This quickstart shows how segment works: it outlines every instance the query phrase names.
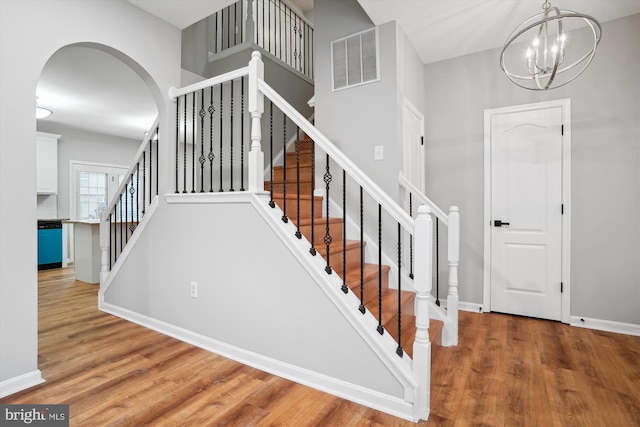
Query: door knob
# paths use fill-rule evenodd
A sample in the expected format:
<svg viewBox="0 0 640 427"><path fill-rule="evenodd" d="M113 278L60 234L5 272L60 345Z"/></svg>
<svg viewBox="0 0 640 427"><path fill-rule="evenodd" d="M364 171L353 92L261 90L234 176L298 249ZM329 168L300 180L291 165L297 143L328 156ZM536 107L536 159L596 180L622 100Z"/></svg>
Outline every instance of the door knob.
<svg viewBox="0 0 640 427"><path fill-rule="evenodd" d="M494 220L494 226L497 227L505 226L509 226L510 224L509 222L505 222L501 220Z"/></svg>

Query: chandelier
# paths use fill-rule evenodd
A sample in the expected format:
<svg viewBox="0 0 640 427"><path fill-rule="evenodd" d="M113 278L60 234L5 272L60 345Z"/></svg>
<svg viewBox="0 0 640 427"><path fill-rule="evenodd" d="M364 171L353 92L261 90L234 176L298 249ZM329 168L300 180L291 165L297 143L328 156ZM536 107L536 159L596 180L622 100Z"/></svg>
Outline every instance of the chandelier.
<svg viewBox="0 0 640 427"><path fill-rule="evenodd" d="M542 91L564 86L576 78L585 70L592 60L601 37L601 28L599 22L591 16L551 6L548 0L542 6L543 12L528 19L519 25L508 38L500 55L500 66L510 80L517 85L526 89ZM573 30L569 35L566 30Z"/></svg>

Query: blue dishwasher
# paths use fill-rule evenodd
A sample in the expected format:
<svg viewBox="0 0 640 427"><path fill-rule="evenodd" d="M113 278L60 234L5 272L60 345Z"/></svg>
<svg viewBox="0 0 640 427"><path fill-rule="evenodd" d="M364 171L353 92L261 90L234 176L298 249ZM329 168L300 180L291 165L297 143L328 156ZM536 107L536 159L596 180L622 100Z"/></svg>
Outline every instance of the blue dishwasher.
<svg viewBox="0 0 640 427"><path fill-rule="evenodd" d="M62 267L62 225L60 220L38 220L38 270L41 270Z"/></svg>

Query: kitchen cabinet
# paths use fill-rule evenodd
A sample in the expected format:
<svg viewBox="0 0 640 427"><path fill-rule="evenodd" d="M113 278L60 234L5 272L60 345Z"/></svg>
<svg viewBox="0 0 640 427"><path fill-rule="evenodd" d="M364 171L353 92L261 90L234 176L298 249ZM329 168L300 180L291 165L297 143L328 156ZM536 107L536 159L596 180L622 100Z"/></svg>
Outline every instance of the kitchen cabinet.
<svg viewBox="0 0 640 427"><path fill-rule="evenodd" d="M58 161L57 149L58 139L62 136L59 135L41 132L37 132L37 194L57 194L57 183Z"/></svg>

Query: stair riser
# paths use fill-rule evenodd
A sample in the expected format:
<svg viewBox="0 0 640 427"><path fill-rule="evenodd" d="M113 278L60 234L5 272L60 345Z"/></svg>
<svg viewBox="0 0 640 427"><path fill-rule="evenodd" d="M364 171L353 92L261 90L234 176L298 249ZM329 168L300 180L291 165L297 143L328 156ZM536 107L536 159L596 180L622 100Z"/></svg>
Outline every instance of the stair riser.
<svg viewBox="0 0 640 427"><path fill-rule="evenodd" d="M314 225L314 245L318 246L324 243L323 239L326 233L326 222L322 219L317 219ZM334 243L342 242L343 237L343 233L342 223L336 223L330 222L330 234L332 237ZM311 239L311 225L309 224L307 225L301 225L300 228L302 234L310 241Z"/></svg>
<svg viewBox="0 0 640 427"><path fill-rule="evenodd" d="M305 182L310 182L312 179L311 168L301 166L299 173L300 177L300 181ZM297 181L297 171L294 163L292 167L287 166L286 176L287 180L286 179L287 183ZM277 181L284 182L284 167L278 166L274 167L273 174L273 181Z"/></svg>
<svg viewBox="0 0 640 427"><path fill-rule="evenodd" d="M285 189L283 183L276 182L272 184L269 182L265 182L265 191L269 191L273 185L273 192L283 194ZM312 190L312 186L310 182L301 182L300 185L300 195L311 195ZM292 183L287 183L286 190L288 195L297 195L297 191L298 185L294 182L290 182Z"/></svg>
<svg viewBox="0 0 640 427"><path fill-rule="evenodd" d="M297 208L298 204L296 198L287 199L286 210L286 214L290 219L295 220L298 218L297 213ZM311 218L311 200L307 199L300 200L300 218ZM323 207L321 198L315 198L313 203L314 207L314 212L315 218L322 218L322 209ZM284 207L283 198L280 196L274 194L274 201L282 210Z"/></svg>
<svg viewBox="0 0 640 427"><path fill-rule="evenodd" d="M301 166L306 166L310 168L311 162L311 151L302 151L301 149L300 156L300 162ZM297 153L293 152L286 152L286 159L287 167L295 167L297 160Z"/></svg>

